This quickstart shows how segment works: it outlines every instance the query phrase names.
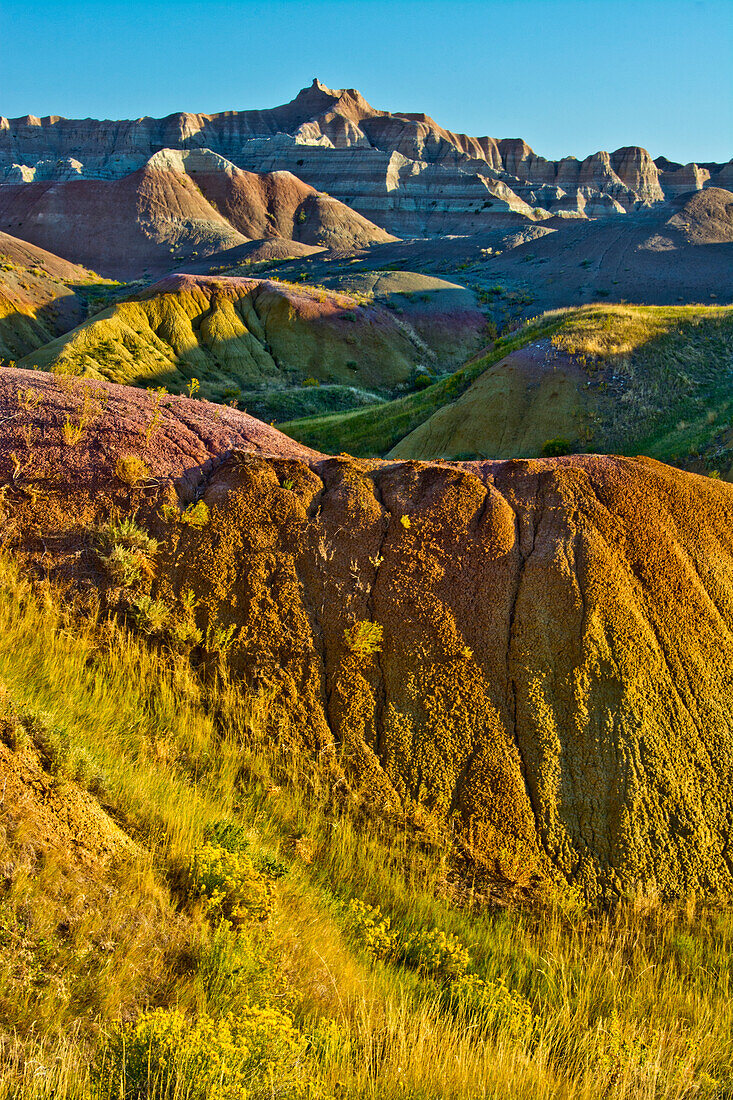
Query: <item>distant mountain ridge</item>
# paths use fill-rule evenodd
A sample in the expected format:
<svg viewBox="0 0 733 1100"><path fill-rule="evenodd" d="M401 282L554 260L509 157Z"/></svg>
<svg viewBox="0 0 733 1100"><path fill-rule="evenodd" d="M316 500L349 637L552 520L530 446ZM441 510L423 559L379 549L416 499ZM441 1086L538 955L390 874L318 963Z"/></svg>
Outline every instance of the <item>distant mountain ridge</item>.
<svg viewBox="0 0 733 1100"><path fill-rule="evenodd" d="M660 202L686 190L730 185L733 165L679 165L661 158L656 163L645 149L635 146L594 154L581 161L571 156L555 161L538 156L524 140L472 137L446 130L424 113L390 113L373 108L356 89L332 90L316 79L289 103L270 109L225 112L211 115L180 112L161 119L147 118L120 121L74 120L55 117L0 118L0 181L7 184L78 179L118 179L140 169L161 150L208 149L239 168L259 173L285 169L319 190L325 190L386 230L399 236L474 231L476 222L494 214L529 214L534 208L566 216L620 214Z"/></svg>

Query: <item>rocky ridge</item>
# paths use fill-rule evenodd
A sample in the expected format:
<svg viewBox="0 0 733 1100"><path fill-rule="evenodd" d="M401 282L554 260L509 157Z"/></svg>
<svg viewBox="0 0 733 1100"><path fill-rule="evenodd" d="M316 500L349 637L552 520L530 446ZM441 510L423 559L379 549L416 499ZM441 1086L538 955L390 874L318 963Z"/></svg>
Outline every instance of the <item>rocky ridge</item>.
<svg viewBox="0 0 733 1100"><path fill-rule="evenodd" d="M424 114L377 111L355 89L333 90L316 80L286 105L267 110L228 112L213 115L178 113L162 119L147 118L125 121L70 120L57 117L0 119L0 180L22 183L76 179L119 179L139 169L161 150L208 150L239 167L256 173L285 169L319 190L324 190L398 236L469 232L486 214L528 214L531 209L592 217L635 210L677 195L682 187L725 186L730 165L679 166L662 159L656 164L646 150L632 146L594 154L582 161L570 156L554 162L537 155L522 139L477 138L448 131Z"/></svg>
<svg viewBox="0 0 733 1100"><path fill-rule="evenodd" d="M70 179L10 183L0 186L0 224L46 249L64 255L119 279L135 278L143 273L162 274L177 262L229 252L254 240L279 238L310 247L347 249L395 239L332 197L320 194L284 170L260 175L240 170L222 157L205 150L184 151L163 149L149 157L142 167L119 178L89 179L79 176Z"/></svg>

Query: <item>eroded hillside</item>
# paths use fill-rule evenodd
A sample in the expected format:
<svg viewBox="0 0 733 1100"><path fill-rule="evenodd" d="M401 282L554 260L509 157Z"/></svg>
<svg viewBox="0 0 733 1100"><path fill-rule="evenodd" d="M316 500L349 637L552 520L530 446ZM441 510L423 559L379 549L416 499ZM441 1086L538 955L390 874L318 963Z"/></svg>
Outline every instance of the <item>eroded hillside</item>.
<svg viewBox="0 0 733 1100"><path fill-rule="evenodd" d="M281 409L307 407L308 400L321 407L345 407L379 402L379 395L410 387L421 374L427 382L441 368L454 364L485 340L486 320L469 293L456 305L448 283L431 292L439 303L403 319L367 294L346 294L315 287L233 276L211 277L175 275L102 312L80 327L26 356L19 365L148 386L163 386L179 393L193 385L202 395L226 402L235 399L246 405L280 402Z"/></svg>
<svg viewBox="0 0 733 1100"><path fill-rule="evenodd" d="M247 699L266 713L271 736L314 752L377 808L408 815L429 830L452 826L469 858L511 877L520 869L576 881L591 895L654 889L666 894L728 891L731 791L725 778L733 717L731 487L644 460L591 456L529 461L465 463L373 463L315 455L239 413L180 398L156 407L156 397L108 385L5 370L0 377L6 426L2 438L7 538L30 549L53 542L56 571L98 591L109 607L130 612L151 597L162 609L151 633L165 637L167 620L189 602L194 656L202 638L216 635ZM92 532L112 511L137 518L156 542L147 568L105 566ZM64 431L93 401L98 413L75 438ZM142 468L124 464L133 455L146 462ZM123 537L116 558L127 560Z"/></svg>

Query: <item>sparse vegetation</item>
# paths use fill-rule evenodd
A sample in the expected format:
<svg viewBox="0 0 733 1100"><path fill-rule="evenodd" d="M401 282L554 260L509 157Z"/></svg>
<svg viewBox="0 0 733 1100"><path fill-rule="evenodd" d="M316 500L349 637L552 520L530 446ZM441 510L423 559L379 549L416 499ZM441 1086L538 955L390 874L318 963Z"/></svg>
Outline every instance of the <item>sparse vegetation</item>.
<svg viewBox="0 0 733 1100"><path fill-rule="evenodd" d="M354 624L345 631L344 640L349 650L356 655L362 657L371 655L380 652L382 647L383 627L379 623L363 620Z"/></svg>
<svg viewBox="0 0 733 1100"><path fill-rule="evenodd" d="M128 486L132 487L146 481L150 476L150 471L146 463L138 455L130 454L118 457L115 467L115 474L118 479Z"/></svg>
<svg viewBox="0 0 733 1100"><path fill-rule="evenodd" d="M75 422L68 414L65 418L61 428L61 434L64 445L69 446L75 446L80 442L84 435L85 427L81 420Z"/></svg>

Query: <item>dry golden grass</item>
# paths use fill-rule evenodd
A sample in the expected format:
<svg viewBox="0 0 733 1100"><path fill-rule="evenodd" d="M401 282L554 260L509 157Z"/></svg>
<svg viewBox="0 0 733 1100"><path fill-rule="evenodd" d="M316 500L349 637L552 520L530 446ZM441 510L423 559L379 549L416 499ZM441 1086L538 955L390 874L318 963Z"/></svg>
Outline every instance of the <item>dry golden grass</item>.
<svg viewBox="0 0 733 1100"><path fill-rule="evenodd" d="M622 904L616 913L588 913L573 896L551 889L535 909L494 912L479 904L455 905L445 881L451 854L422 848L399 822L377 821L335 801L329 780L310 760L261 744L257 734L266 700L245 700L222 679L204 686L183 659L155 650L116 624L74 621L48 586L33 587L6 558L0 564L0 679L9 689L0 706L43 717L68 745L56 781L75 785L75 759L88 758L96 796L135 842L126 857L83 867L67 853L45 849L29 822L5 816L0 893L0 1007L4 1031L0 1097L93 1100L93 1061L113 1021L131 1019L151 1005L178 1006L189 1015L218 1013L254 1002L291 1007L299 1031L311 1043L302 1065L302 1096L384 1098L525 1098L535 1100L672 1100L733 1097L733 921L730 912L694 903L674 910L652 902ZM442 984L397 964L376 961L345 936L339 906L353 896L380 907L402 931L437 928L457 936L468 947L477 976L505 985L532 1006L532 1030L517 1034L510 1018L488 1029L481 1015L450 1010ZM181 893L182 870L211 825L223 819L241 824L254 848L290 868L276 889L274 917L236 942ZM251 1097L297 1095L263 1079L246 1094ZM169 1094L183 1100L183 1084Z"/></svg>

